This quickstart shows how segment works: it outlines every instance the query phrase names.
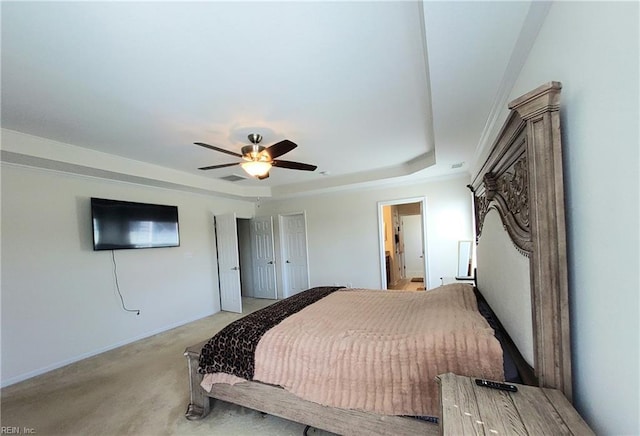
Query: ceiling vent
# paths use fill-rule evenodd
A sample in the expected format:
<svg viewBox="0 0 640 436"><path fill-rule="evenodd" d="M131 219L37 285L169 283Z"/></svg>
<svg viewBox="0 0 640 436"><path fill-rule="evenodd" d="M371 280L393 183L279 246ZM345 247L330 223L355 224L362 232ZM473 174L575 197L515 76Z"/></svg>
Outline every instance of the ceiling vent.
<svg viewBox="0 0 640 436"><path fill-rule="evenodd" d="M451 169L456 169L461 168L464 164L464 162L458 162L460 163L456 163L451 165Z"/></svg>
<svg viewBox="0 0 640 436"><path fill-rule="evenodd" d="M235 174L231 174L231 175L220 177L221 180L224 180L230 182L235 182L248 179L247 178L247 177Z"/></svg>

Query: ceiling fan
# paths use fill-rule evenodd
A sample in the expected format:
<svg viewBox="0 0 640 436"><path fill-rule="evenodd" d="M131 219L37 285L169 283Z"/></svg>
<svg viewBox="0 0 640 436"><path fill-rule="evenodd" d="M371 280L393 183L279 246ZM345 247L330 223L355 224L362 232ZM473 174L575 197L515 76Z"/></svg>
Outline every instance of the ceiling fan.
<svg viewBox="0 0 640 436"><path fill-rule="evenodd" d="M222 168L236 165L240 165L248 174L261 180L269 177L269 172L272 166L297 170L314 171L318 166L298 162L279 160L275 159L291 151L298 146L294 143L286 139L267 147L259 144L263 137L259 134L253 133L247 136L251 144L242 147L241 154L204 143L198 142L193 144L241 158L245 161L239 162L201 167L200 170L208 170Z"/></svg>

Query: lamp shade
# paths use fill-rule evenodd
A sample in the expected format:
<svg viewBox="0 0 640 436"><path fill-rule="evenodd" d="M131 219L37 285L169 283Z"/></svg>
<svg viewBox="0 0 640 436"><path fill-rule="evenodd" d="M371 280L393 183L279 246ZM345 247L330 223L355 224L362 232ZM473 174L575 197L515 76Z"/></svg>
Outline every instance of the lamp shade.
<svg viewBox="0 0 640 436"><path fill-rule="evenodd" d="M272 166L270 162L258 161L249 161L247 162L241 163L241 167L250 175L254 177L260 177L265 175L268 173Z"/></svg>

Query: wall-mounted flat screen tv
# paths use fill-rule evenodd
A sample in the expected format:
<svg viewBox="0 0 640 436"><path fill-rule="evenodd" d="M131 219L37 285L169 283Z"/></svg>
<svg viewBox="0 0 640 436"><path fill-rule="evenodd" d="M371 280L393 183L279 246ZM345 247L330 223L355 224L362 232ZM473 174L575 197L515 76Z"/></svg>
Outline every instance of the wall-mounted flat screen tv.
<svg viewBox="0 0 640 436"><path fill-rule="evenodd" d="M142 248L171 247L179 246L178 206L158 205L97 198L91 198L91 205L93 236L93 250L135 249Z"/></svg>

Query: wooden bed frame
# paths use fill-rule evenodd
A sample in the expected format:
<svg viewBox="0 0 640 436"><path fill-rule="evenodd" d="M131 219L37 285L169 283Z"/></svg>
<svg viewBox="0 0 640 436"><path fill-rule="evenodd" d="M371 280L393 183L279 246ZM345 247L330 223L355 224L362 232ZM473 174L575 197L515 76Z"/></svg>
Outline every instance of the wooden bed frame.
<svg viewBox="0 0 640 436"><path fill-rule="evenodd" d="M537 385L558 389L570 400L572 396L571 365L565 218L559 103L561 86L560 82L550 82L511 102L509 106L511 113L486 162L469 187L474 193L477 238L481 235L484 218L490 209L497 209L505 229L518 250L529 258L533 334L534 368Z"/></svg>
<svg viewBox="0 0 640 436"><path fill-rule="evenodd" d="M485 164L469 186L474 193L477 234L481 234L484 217L489 209L494 208L499 212L505 228L520 251L529 257L535 356L534 375L524 382L559 389L571 400L571 371L563 180L560 133L559 100L561 85L557 82L550 82L513 101L509 106L511 114L494 144ZM361 434L365 435L392 434L439 434L438 426L415 418L383 415L367 412L334 408L303 400L280 387L256 382L247 382L234 385L218 384L210 393L201 388L202 375L198 373L198 362L204 341L186 349L190 384L190 402L186 414L187 420L201 419L209 413L211 397L340 434Z"/></svg>

